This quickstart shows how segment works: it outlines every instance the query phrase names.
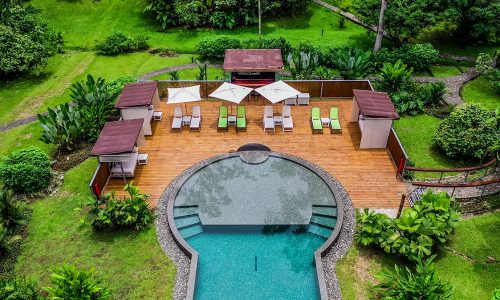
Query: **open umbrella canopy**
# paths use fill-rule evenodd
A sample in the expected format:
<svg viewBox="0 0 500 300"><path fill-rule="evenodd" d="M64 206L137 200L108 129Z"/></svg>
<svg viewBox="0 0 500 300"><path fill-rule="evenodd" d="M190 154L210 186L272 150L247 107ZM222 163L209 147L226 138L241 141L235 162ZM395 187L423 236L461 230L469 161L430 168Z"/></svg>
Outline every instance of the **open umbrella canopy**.
<svg viewBox="0 0 500 300"><path fill-rule="evenodd" d="M245 87L225 82L222 85L209 95L211 97L227 101L238 104L252 91L252 89Z"/></svg>
<svg viewBox="0 0 500 300"><path fill-rule="evenodd" d="M168 88L168 99L167 103L170 104L186 103L187 102L201 101L200 90L200 85L195 86L179 88Z"/></svg>
<svg viewBox="0 0 500 300"><path fill-rule="evenodd" d="M295 89L284 82L280 80L280 81L275 82L259 88L254 90L274 104L289 98L295 97L301 93Z"/></svg>

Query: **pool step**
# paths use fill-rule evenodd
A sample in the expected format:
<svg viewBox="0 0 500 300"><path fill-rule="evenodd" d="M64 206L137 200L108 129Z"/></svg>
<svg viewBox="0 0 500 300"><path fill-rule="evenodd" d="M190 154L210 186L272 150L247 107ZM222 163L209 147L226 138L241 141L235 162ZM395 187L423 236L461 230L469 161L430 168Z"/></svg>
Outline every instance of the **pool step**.
<svg viewBox="0 0 500 300"><path fill-rule="evenodd" d="M197 224L192 226L181 228L183 229L179 229L179 231L181 235L184 239L187 239L203 232L203 228L201 224Z"/></svg>
<svg viewBox="0 0 500 300"><path fill-rule="evenodd" d="M312 207L312 211L314 215L331 216L337 216L337 208L336 206L318 205L313 205Z"/></svg>
<svg viewBox="0 0 500 300"><path fill-rule="evenodd" d="M311 223L325 227L333 229L335 227L337 220L335 217L327 216L313 215L311 219Z"/></svg>
<svg viewBox="0 0 500 300"><path fill-rule="evenodd" d="M312 224L309 224L308 232L328 239L330 236L332 232L332 229L324 227L314 224L310 223Z"/></svg>
<svg viewBox="0 0 500 300"><path fill-rule="evenodd" d="M196 213L195 215L191 215L180 217L176 217L175 220L176 225L178 229L180 229L191 226L201 223L199 216Z"/></svg>
<svg viewBox="0 0 500 300"><path fill-rule="evenodd" d="M180 217L192 215L196 215L198 211L198 206L181 206L177 207L174 207L174 217Z"/></svg>

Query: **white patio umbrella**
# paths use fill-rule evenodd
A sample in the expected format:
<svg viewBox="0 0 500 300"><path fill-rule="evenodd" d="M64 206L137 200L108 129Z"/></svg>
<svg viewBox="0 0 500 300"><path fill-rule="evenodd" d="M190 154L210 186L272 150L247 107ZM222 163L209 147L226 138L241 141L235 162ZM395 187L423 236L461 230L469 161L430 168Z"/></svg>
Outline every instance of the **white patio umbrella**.
<svg viewBox="0 0 500 300"><path fill-rule="evenodd" d="M211 97L231 102L231 114L232 112L232 103L238 104L246 97L250 94L253 89L233 84L226 82L225 81L222 85L209 95Z"/></svg>
<svg viewBox="0 0 500 300"><path fill-rule="evenodd" d="M275 82L256 89L254 90L272 103L273 105L286 99L298 96L301 93L295 89L284 82L280 80Z"/></svg>
<svg viewBox="0 0 500 300"><path fill-rule="evenodd" d="M167 104L175 104L184 103L185 105L186 113L187 115L187 102L201 101L200 90L200 84L195 86L178 88L168 88L168 97Z"/></svg>

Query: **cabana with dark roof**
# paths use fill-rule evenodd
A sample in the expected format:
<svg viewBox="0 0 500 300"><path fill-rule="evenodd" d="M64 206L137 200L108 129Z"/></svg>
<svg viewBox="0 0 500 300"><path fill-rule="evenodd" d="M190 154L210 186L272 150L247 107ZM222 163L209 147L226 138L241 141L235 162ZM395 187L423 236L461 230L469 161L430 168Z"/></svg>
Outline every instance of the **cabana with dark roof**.
<svg viewBox="0 0 500 300"><path fill-rule="evenodd" d="M352 109L351 122L357 122L361 132L361 136L360 148L386 148L389 135L392 126L393 120L400 118L388 94L384 92L380 92L365 90L360 90L354 89L353 92L354 96Z"/></svg>
<svg viewBox="0 0 500 300"><path fill-rule="evenodd" d="M95 144L91 152L92 155L97 156L100 164L104 163L109 164L110 172L110 176L127 178L125 177L134 177L139 155L138 148L145 143L145 139L142 128L143 126L143 119L136 119L132 120L125 120L106 123L103 128L98 139Z"/></svg>
<svg viewBox="0 0 500 300"><path fill-rule="evenodd" d="M231 75L231 83L251 87L258 87L269 84L276 81L276 73L284 70L284 67L281 50L279 49L226 49L223 67L225 72L229 72Z"/></svg>
<svg viewBox="0 0 500 300"><path fill-rule="evenodd" d="M152 135L151 121L152 123L155 108L160 108L160 100L157 87L159 83L155 81L153 82L144 82L129 84L126 85L120 95L115 107L119 109L123 120L137 119L142 118L143 120L143 131L145 135Z"/></svg>

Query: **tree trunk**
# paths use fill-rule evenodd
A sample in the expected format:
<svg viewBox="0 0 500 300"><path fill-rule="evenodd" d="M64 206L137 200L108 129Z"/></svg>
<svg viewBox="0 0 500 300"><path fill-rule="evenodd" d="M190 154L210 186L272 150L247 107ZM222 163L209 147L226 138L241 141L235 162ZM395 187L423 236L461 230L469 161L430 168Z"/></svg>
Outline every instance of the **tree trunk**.
<svg viewBox="0 0 500 300"><path fill-rule="evenodd" d="M380 50L382 44L384 29L384 15L387 5L387 0L381 0L381 5L378 25L374 48L373 51L376 52Z"/></svg>

